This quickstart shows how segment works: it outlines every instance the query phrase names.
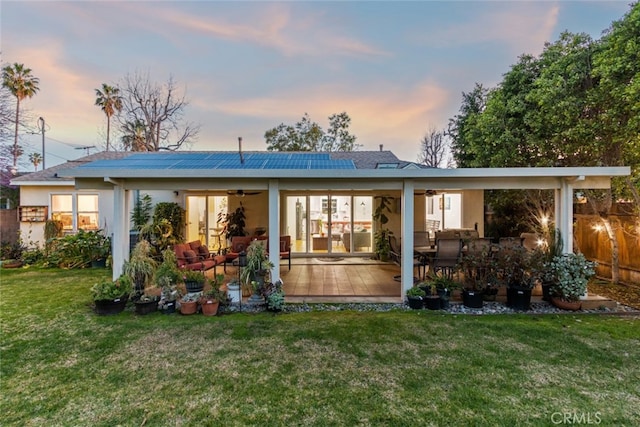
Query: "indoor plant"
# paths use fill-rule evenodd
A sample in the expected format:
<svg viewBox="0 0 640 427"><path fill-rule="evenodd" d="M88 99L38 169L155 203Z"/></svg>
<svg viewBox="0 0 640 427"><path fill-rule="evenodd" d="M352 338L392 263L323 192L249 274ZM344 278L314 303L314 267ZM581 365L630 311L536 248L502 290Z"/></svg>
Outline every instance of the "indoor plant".
<svg viewBox="0 0 640 427"><path fill-rule="evenodd" d="M245 236L246 234L245 229L246 223L245 209L241 201L238 207L233 211L225 213L221 212L219 213L217 223L222 224L221 234L225 235L225 238L230 242L231 238L235 236Z"/></svg>
<svg viewBox="0 0 640 427"><path fill-rule="evenodd" d="M386 215L385 212L391 213L390 203L394 200L393 197L387 196L376 196L376 198L380 200L372 216L375 221L377 221L378 225L374 235L374 249L377 259L384 261L388 261L391 251L391 246L389 240L389 236L393 234L392 231L387 228L383 228L384 225L388 223L389 219Z"/></svg>
<svg viewBox="0 0 640 427"><path fill-rule="evenodd" d="M580 297L586 294L588 281L595 273L595 269L596 263L589 261L580 253L570 253L554 257L549 266L553 279L553 284L551 288L551 299L552 303L560 308L576 310L580 308Z"/></svg>
<svg viewBox="0 0 640 427"><path fill-rule="evenodd" d="M130 278L125 275L121 275L116 281L105 279L93 285L91 289L92 298L95 304L95 312L100 315L116 314L123 311L129 296L132 290L132 283Z"/></svg>

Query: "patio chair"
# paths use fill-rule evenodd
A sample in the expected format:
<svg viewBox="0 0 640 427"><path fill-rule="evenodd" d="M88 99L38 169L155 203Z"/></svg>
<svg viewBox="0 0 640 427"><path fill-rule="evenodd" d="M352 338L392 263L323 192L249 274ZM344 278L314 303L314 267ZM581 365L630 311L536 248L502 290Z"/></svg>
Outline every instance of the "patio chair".
<svg viewBox="0 0 640 427"><path fill-rule="evenodd" d="M458 266L462 250L462 240L458 238L452 239L439 239L436 243L436 253L432 260L430 268L434 275L440 273L445 277L451 279Z"/></svg>
<svg viewBox="0 0 640 427"><path fill-rule="evenodd" d="M402 257L401 252L401 248L395 236L389 236L389 241L391 249L390 256L392 261L401 266L401 261ZM426 272L426 258L419 254L414 253L413 258L413 265L417 270L418 276L417 274L418 279L424 279ZM422 275L420 275L420 271L422 268Z"/></svg>

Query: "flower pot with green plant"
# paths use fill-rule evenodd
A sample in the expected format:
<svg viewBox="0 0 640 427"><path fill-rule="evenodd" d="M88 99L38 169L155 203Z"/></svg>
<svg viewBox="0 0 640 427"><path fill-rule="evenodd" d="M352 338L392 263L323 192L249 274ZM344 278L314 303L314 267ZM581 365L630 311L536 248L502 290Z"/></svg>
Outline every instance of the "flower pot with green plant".
<svg viewBox="0 0 640 427"><path fill-rule="evenodd" d="M580 297L586 294L589 279L595 274L596 263L589 261L580 253L571 253L554 257L549 266L553 279L553 284L551 288L551 301L555 305L565 309L574 309L576 310L580 308Z"/></svg>
<svg viewBox="0 0 640 427"><path fill-rule="evenodd" d="M197 313L198 303L201 295L198 291L197 293L189 293L185 295L180 299L179 303L180 309L180 313L184 315L189 315Z"/></svg>
<svg viewBox="0 0 640 427"><path fill-rule="evenodd" d="M409 307L413 309L422 309L424 305L424 298L426 294L424 290L417 286L413 286L406 291L406 294Z"/></svg>
<svg viewBox="0 0 640 427"><path fill-rule="evenodd" d="M121 275L116 281L105 279L93 285L91 289L91 292L95 307L95 312L100 315L107 315L121 313L125 307L132 290L132 282L128 275Z"/></svg>
<svg viewBox="0 0 640 427"><path fill-rule="evenodd" d="M151 247L148 241L144 240L140 240L136 245L130 256L129 260L124 263L124 273L130 277L134 285L135 296L141 295L146 287L150 282L154 275L155 270L157 266L157 262L151 257Z"/></svg>
<svg viewBox="0 0 640 427"><path fill-rule="evenodd" d="M177 286L182 279L181 271L177 267L177 260L173 249L167 249L162 252L163 261L155 272L154 279L155 285L161 289L161 293L160 300L157 307L164 313L170 313L175 311L176 305L176 301L180 295Z"/></svg>
<svg viewBox="0 0 640 427"><path fill-rule="evenodd" d="M272 283L270 282L265 283L261 290L261 294L265 301L267 310L275 312L278 312L283 310L285 303L285 293L283 287L283 283L281 279L279 279Z"/></svg>
<svg viewBox="0 0 640 427"><path fill-rule="evenodd" d="M202 311L202 314L206 316L214 316L217 314L220 302L226 300L226 293L219 288L223 282L224 278L224 274L217 274L214 281L210 282L210 288L202 293L199 303Z"/></svg>
<svg viewBox="0 0 640 427"><path fill-rule="evenodd" d="M182 271L182 279L185 285L186 291L188 293L200 292L203 290L206 280L204 272L196 270L184 269Z"/></svg>
<svg viewBox="0 0 640 427"><path fill-rule="evenodd" d="M497 261L497 270L499 282L507 287L507 306L515 310L521 310L525 311L530 309L531 295L532 291L537 279L533 271L533 252L529 252L524 246L513 246L506 248L501 248L496 255Z"/></svg>
<svg viewBox="0 0 640 427"><path fill-rule="evenodd" d="M269 280L268 276L274 265L269 261L266 250L265 240L254 240L247 249L246 256L246 262L245 266L241 267L240 274L240 281L243 288L243 294L248 294L257 293L257 289L252 285L253 281L258 282L259 287Z"/></svg>

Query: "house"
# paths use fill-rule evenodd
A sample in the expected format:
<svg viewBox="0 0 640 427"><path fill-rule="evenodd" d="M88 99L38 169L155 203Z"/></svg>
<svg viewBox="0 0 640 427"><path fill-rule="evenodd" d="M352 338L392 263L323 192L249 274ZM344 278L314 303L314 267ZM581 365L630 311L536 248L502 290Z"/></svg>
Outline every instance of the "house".
<svg viewBox="0 0 640 427"><path fill-rule="evenodd" d="M179 202L187 211L187 240L200 239L212 248L224 244L217 218L219 213L236 209L242 203L247 215L247 230L265 232L270 236L290 235L295 243L292 256L301 257L319 254L354 256L373 253L373 237L378 227L372 216L382 197L391 202L388 223L384 225L401 238L402 253L413 253L413 231L426 230L436 221L430 215L440 214L440 229L455 221L456 228L474 228L484 235L484 189L551 189L555 191L555 217L562 234L567 252L572 250L573 189L609 188L611 177L630 174L629 167L459 169L437 169L399 160L391 151L344 152L198 152L100 153L44 171L14 180L13 184L20 185L23 211L37 206L41 209L38 219L57 218L64 220L69 231L89 226L105 229L113 236L113 252L114 278L118 275L128 255L129 222L134 194L151 193L154 202L169 200ZM413 286L413 260L405 256L401 263L402 290ZM269 253L274 254L272 277L279 277L279 239L269 239ZM21 226L24 232L34 220L24 216Z"/></svg>

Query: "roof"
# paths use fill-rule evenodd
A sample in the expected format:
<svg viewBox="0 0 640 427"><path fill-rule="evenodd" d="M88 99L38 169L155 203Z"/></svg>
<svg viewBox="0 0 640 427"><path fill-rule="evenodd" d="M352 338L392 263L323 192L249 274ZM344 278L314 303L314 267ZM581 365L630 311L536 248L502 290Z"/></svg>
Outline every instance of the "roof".
<svg viewBox="0 0 640 427"><path fill-rule="evenodd" d="M214 170L219 169L232 170L295 170L318 169L326 170L343 169L376 169L380 164L393 165L397 168L404 166L408 162L402 162L390 151L317 152L280 152L248 151L241 154L237 152L192 152L180 151L178 152L154 152L134 153L123 159L98 159L93 162L79 165L77 169L88 170L95 170L100 169L114 171L130 169L159 170L188 170L199 169Z"/></svg>
<svg viewBox="0 0 640 427"><path fill-rule="evenodd" d="M39 171L22 175L14 178L10 181L12 185L27 185L37 183L49 183L54 186L57 183L66 185L73 184L74 180L72 177L59 175L60 171L70 169L96 160L115 159L121 159L131 154L130 152L103 151L73 160Z"/></svg>

